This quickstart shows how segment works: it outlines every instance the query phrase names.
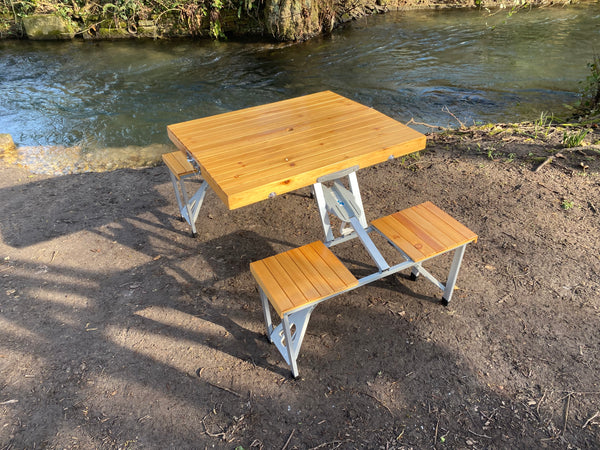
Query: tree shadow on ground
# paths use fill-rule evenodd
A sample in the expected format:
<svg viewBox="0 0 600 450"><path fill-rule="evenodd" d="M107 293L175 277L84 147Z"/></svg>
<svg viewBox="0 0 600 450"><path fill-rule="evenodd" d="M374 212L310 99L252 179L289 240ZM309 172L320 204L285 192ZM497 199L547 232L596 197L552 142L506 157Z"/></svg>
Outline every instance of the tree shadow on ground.
<svg viewBox="0 0 600 450"><path fill-rule="evenodd" d="M237 211L226 211L214 196L207 197L207 211L201 214L198 240L190 237L188 225L174 219L175 204L167 174L162 167L114 174L64 177L67 187L81 187L91 180L98 184L123 183L119 192L141 192L138 197L117 195L114 209L107 205L107 216L92 216L99 203L81 200L82 190L61 188L59 180L48 181L48 187L66 197L62 207L73 203L87 221L61 221L54 236L28 222L36 217L33 212L0 217L1 251L11 258L0 264L0 336L1 409L0 440L3 447L103 447L196 448L201 447L288 448L430 448L536 448L542 443L550 448L595 447L599 441L595 428L581 429L583 409L562 423L563 413L545 409L550 398L558 408L564 402L560 378L553 378L555 393L524 383L506 346L478 350L491 342L528 337L500 335L514 330L495 327L498 322L509 323L530 312L517 304L504 310L496 305L507 286L505 278L482 277L487 255L501 245L491 239L498 232L490 220L476 219L483 214L488 179L455 176L474 197L454 207L489 237L468 251L458 283L462 286L449 310L431 301L436 290L428 282L380 281L321 304L313 313L299 359L301 379L294 381L276 348L265 340L261 305L247 263L320 238L321 231L313 202L305 196L283 197ZM379 185L368 180L373 171L366 173L366 190L393 201L373 204L378 216L399 209L387 190L397 189L391 176ZM416 173L404 173L403 188L415 194L410 201L417 201L444 185L439 176L425 186ZM0 188L0 199L12 208L29 195L27 186ZM510 248L494 255L506 266L511 258L525 259ZM65 218L62 208L46 208L49 224ZM118 190L105 187L97 202L107 202ZM490 373L495 366L511 389ZM360 254L349 251L347 261L360 261ZM45 185L32 189L41 194Z"/></svg>

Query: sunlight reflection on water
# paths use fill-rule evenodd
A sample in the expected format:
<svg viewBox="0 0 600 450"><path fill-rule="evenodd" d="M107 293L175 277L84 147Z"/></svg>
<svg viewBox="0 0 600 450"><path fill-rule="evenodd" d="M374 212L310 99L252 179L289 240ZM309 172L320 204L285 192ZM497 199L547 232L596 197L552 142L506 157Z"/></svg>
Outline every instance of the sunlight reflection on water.
<svg viewBox="0 0 600 450"><path fill-rule="evenodd" d="M581 81L587 76L594 49L583 42L600 42L600 3L591 5L524 10L508 18L505 11L492 15L480 10L402 12L370 17L343 27L330 36L295 45L255 43L194 41L54 42L0 41L0 133L10 133L19 147L18 161L37 172L64 173L144 166L158 161L160 153L173 149L166 135L166 125L328 89L373 107L401 121L413 120L439 126L458 126L446 109L465 123L534 120L543 112L562 113L564 103L575 103Z"/></svg>

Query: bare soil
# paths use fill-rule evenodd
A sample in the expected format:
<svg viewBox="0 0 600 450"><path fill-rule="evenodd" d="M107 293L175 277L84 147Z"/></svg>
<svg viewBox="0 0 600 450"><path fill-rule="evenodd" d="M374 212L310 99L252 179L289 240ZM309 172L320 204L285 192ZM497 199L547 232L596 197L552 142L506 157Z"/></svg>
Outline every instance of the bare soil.
<svg viewBox="0 0 600 450"><path fill-rule="evenodd" d="M0 448L255 448L259 449L358 448L600 448L600 175L597 147L562 148L562 130L520 125L474 129L431 135L426 153L360 170L359 179L368 216L373 219L430 199L480 235L478 243L468 247L451 305L440 305L440 292L424 278L411 282L406 273L391 277L321 304L313 313L299 359L300 379L292 380L287 365L265 337L260 300L248 266L251 261L322 238L317 211L307 189L230 212L211 192L198 218L199 236L192 239L187 224L177 220L176 203L165 167L52 177L32 174L19 167L0 168ZM360 272L368 271L357 241L339 248L341 259ZM450 259L442 256L427 266L435 275L445 274ZM563 154L536 171L542 162L557 151ZM586 141L598 142L598 129Z"/></svg>

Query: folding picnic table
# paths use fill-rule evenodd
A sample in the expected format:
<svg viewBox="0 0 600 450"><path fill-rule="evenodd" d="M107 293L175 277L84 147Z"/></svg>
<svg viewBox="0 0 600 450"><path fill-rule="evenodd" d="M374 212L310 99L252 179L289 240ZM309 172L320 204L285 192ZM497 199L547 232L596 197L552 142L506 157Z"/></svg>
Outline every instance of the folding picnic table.
<svg viewBox="0 0 600 450"><path fill-rule="evenodd" d="M325 239L251 263L250 269L259 286L268 338L274 343L291 368L294 377L298 376L297 358L311 313L319 303L402 270L410 269L413 279L421 274L443 291L442 304L450 301L466 245L477 240L477 235L429 202L377 219L369 226L365 216L356 175L358 169L424 149L427 139L420 133L375 110L329 91L314 94L168 126L169 137L196 167L204 181L188 208L180 205L182 214L195 220L208 185L231 210L312 185L320 213ZM377 271L357 280L328 248L355 236L359 238L377 267ZM422 266L423 262L451 250L455 251L447 282L442 284ZM390 266L368 235L376 230L403 256L404 262ZM331 213L342 222L339 236L335 238L329 219ZM270 304L282 319L276 328L272 323ZM188 167L180 170L183 177L190 171ZM348 189L340 179L348 177ZM166 161L172 172L175 165Z"/></svg>

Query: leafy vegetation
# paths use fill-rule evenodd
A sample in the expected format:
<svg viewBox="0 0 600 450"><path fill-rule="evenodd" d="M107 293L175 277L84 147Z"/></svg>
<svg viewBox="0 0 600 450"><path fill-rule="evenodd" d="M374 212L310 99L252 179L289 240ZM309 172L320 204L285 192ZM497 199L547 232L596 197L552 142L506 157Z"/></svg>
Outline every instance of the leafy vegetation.
<svg viewBox="0 0 600 450"><path fill-rule="evenodd" d="M253 6L253 0L98 0L0 0L0 14L11 17L18 23L20 18L33 14L56 14L82 26L92 30L99 26L105 26L107 21L114 23L114 27L125 26L130 33L135 34L136 30L136 24L141 20L151 20L156 23L166 15L176 18L193 35L202 35L206 29L213 38L220 38L224 37L220 21L220 13L225 8L237 9L239 16L244 12L249 12ZM232 3L238 1L239 4Z"/></svg>
<svg viewBox="0 0 600 450"><path fill-rule="evenodd" d="M590 73L582 83L581 94L581 100L573 109L574 116L584 123L597 123L600 119L600 55L595 55L592 61L588 63L588 66Z"/></svg>
<svg viewBox="0 0 600 450"><path fill-rule="evenodd" d="M577 147L581 145L589 132L589 130L583 128L570 133L566 131L563 134L563 144L568 148Z"/></svg>

